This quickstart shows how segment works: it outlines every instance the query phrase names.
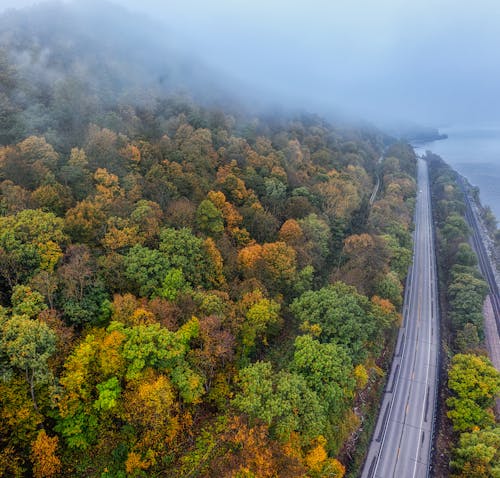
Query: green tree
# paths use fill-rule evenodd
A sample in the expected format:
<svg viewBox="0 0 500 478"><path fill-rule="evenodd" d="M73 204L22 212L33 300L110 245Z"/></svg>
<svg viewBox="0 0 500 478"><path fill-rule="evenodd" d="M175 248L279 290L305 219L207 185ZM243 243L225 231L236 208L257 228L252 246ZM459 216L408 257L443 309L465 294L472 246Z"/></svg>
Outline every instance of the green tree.
<svg viewBox="0 0 500 478"><path fill-rule="evenodd" d="M253 419L259 419L268 424L274 434L285 442L289 441L291 432L299 432L306 443L323 431L326 421L325 411L318 396L308 385L306 380L300 375L287 372L274 373L271 364L267 362L257 362L241 370L239 374L241 391L233 398L233 404L242 412L247 414Z"/></svg>
<svg viewBox="0 0 500 478"><path fill-rule="evenodd" d="M463 329L457 331L455 343L459 352L464 353L468 353L479 348L480 342L477 326L470 323L466 323Z"/></svg>
<svg viewBox="0 0 500 478"><path fill-rule="evenodd" d="M479 430L469 433L462 433L456 447L454 448L450 466L454 473L452 476L456 478L486 478L499 476L500 472L500 427L497 426L490 429L483 430Z"/></svg>
<svg viewBox="0 0 500 478"><path fill-rule="evenodd" d="M98 395L97 399L92 406L98 410L109 410L116 407L118 402L118 399L121 393L121 388L120 383L117 377L113 376L104 382L96 385Z"/></svg>
<svg viewBox="0 0 500 478"><path fill-rule="evenodd" d="M56 350L56 334L44 323L38 320L32 320L25 316L14 316L4 321L1 326L0 349L2 353L4 364L4 370L21 372L25 377L28 384L35 409L38 409L35 394L35 387L40 384L47 383L52 376L48 363L49 359Z"/></svg>
<svg viewBox="0 0 500 478"><path fill-rule="evenodd" d="M38 291L33 291L29 286L18 285L13 288L13 292L11 297L12 311L14 315L24 315L30 318L36 317L39 313L47 308L42 295Z"/></svg>
<svg viewBox="0 0 500 478"><path fill-rule="evenodd" d="M450 299L450 314L454 327L458 329L463 328L467 323L471 323L477 326L479 336L483 338L483 325L482 306L488 290L487 284L483 280L476 277L469 273L457 273L448 288L448 295Z"/></svg>
<svg viewBox="0 0 500 478"><path fill-rule="evenodd" d="M108 327L108 332L117 331L123 334L126 339L123 344L121 353L127 364L125 376L129 381L140 377L143 370L148 367L169 371L173 383L177 388L181 396L186 403L196 403L200 398L203 392L203 379L191 369L185 357L189 350L189 343L191 339L197 337L199 333L199 321L194 318L174 333L162 328L159 324L145 325L140 325L133 327L126 327L122 324L114 322Z"/></svg>
<svg viewBox="0 0 500 478"><path fill-rule="evenodd" d="M308 245L307 248L311 257L311 264L317 271L321 271L323 269L330 251L330 243L332 239L332 235L329 227L327 223L316 215L313 213L298 221Z"/></svg>
<svg viewBox="0 0 500 478"><path fill-rule="evenodd" d="M203 246L203 240L192 234L191 230L184 228L178 230L171 228L166 228L161 231L160 238L160 250L165 256L170 267L181 269L187 281L193 285L208 285L210 281L207 275L207 259L204 253Z"/></svg>
<svg viewBox="0 0 500 478"><path fill-rule="evenodd" d="M247 351L252 349L255 345L257 340L261 341L265 345L267 345L267 337L270 332L277 327L280 322L280 306L277 302L265 298L261 298L251 305L245 315L245 321L242 326L241 333L241 342L243 346Z"/></svg>
<svg viewBox="0 0 500 478"><path fill-rule="evenodd" d="M487 427L493 425L495 422L494 416L491 410L486 410L473 400L466 397L449 397L446 402L449 410L447 413L448 418L452 421L454 430L462 432L465 431L470 431L480 427Z"/></svg>
<svg viewBox="0 0 500 478"><path fill-rule="evenodd" d="M222 212L214 205L212 201L205 199L199 205L196 212L196 222L199 230L206 234L216 236L221 234L224 229L224 220Z"/></svg>
<svg viewBox="0 0 500 478"><path fill-rule="evenodd" d="M10 216L0 217L0 273L10 288L19 282L24 281L33 275L39 269L51 270L62 255L61 248L67 241L67 237L63 231L63 221L52 213L48 213L41 210L31 210L27 209Z"/></svg>
<svg viewBox="0 0 500 478"><path fill-rule="evenodd" d="M378 295L383 298L390 300L393 304L399 308L402 304L402 296L403 288L399 278L396 273L391 271L378 281L375 288Z"/></svg>
<svg viewBox="0 0 500 478"><path fill-rule="evenodd" d="M158 295L162 297L171 301L175 301L179 293L188 291L189 287L186 282L182 270L177 268L172 268L167 271L162 283L161 287L158 291Z"/></svg>
<svg viewBox="0 0 500 478"><path fill-rule="evenodd" d="M134 286L133 290L137 291L141 296L149 296L159 289L169 268L169 263L166 257L160 251L139 245L134 245L127 254L124 261L125 267L125 275L127 279L131 281Z"/></svg>
<svg viewBox="0 0 500 478"><path fill-rule="evenodd" d="M447 400L449 410L448 415L452 420L455 429L461 431L471 430L475 427L494 423L494 417L489 409L493 406L494 400L500 389L500 373L495 369L487 358L468 354L458 354L453 357L448 375L448 387L455 395Z"/></svg>
<svg viewBox="0 0 500 478"><path fill-rule="evenodd" d="M455 258L455 262L460 265L473 267L477 265L477 259L476 255L468 243L460 243Z"/></svg>
<svg viewBox="0 0 500 478"><path fill-rule="evenodd" d="M371 306L367 298L357 293L355 289L339 282L316 291L310 291L306 292L292 302L290 309L303 325L306 330L311 326L318 325L321 331L320 338L322 342L332 342L346 346L353 360L357 363L366 355L369 340L374 338L376 322L371 313Z"/></svg>
<svg viewBox="0 0 500 478"><path fill-rule="evenodd" d="M450 370L448 374L448 386L459 398L470 398L483 407L489 407L493 405L493 400L500 390L500 374L486 357L468 354L458 354L453 357Z"/></svg>
<svg viewBox="0 0 500 478"><path fill-rule="evenodd" d="M304 335L296 338L294 355L291 367L293 371L302 375L311 389L317 393L322 403L324 403L332 420L339 420L346 404L353 395L356 384L353 375L353 365L347 349L343 346L332 343L320 343L309 335Z"/></svg>

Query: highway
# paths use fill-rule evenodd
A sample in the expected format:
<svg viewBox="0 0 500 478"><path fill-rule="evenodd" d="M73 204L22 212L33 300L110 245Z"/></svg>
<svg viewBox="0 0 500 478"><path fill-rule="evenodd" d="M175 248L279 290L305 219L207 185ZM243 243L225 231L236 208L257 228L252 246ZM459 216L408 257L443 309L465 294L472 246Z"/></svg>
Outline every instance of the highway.
<svg viewBox="0 0 500 478"><path fill-rule="evenodd" d="M438 373L439 333L437 278L427 164L420 158L418 164L418 191L415 215L414 247L413 262L408 276L403 309L403 323L399 332L392 365L382 400L378 419L361 476L363 478L412 478L429 477Z"/></svg>

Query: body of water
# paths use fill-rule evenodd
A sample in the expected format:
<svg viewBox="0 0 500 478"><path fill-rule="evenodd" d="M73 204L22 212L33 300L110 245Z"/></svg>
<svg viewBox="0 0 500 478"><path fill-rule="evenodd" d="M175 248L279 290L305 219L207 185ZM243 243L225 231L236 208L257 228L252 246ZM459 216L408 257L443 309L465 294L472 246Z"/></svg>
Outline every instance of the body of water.
<svg viewBox="0 0 500 478"><path fill-rule="evenodd" d="M500 222L500 126L491 126L478 128L455 127L439 130L448 135L448 139L427 143L415 148L416 154L423 154L427 149L439 155L456 170L468 179L470 183L480 188L480 196L482 204L490 206L496 217Z"/></svg>

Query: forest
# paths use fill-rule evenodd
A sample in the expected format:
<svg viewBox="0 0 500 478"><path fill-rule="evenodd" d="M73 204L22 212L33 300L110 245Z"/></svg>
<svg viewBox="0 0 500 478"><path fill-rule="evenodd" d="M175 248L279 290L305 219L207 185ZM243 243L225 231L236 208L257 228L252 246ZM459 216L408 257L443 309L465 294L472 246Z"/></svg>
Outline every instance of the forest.
<svg viewBox="0 0 500 478"><path fill-rule="evenodd" d="M412 255L412 217L415 201L416 159L412 149L374 129L333 125L313 114L254 115L245 110L206 104L186 96L149 90L149 101L136 101L122 76L123 58L99 72L82 51L76 69L67 31L36 31L36 15L29 30L22 30L26 18L11 15L2 36L0 64L0 476L153 477L339 477L357 471L370 430L401 315L403 285ZM37 73L41 60L51 67L51 81ZM381 184L374 204L368 201L378 178Z"/></svg>

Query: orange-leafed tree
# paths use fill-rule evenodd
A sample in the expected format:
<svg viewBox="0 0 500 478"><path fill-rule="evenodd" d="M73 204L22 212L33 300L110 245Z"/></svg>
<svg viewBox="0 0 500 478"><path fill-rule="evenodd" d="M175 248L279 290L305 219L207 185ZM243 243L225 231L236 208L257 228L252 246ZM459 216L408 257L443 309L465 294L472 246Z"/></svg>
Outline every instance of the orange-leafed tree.
<svg viewBox="0 0 500 478"><path fill-rule="evenodd" d="M57 456L58 440L57 436L52 437L48 436L44 429L41 429L31 447L31 457L33 464L33 474L35 478L50 478L58 476L62 468L62 464L60 458Z"/></svg>

